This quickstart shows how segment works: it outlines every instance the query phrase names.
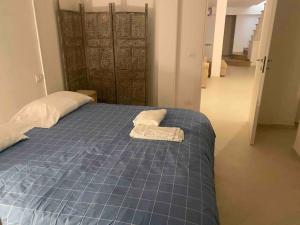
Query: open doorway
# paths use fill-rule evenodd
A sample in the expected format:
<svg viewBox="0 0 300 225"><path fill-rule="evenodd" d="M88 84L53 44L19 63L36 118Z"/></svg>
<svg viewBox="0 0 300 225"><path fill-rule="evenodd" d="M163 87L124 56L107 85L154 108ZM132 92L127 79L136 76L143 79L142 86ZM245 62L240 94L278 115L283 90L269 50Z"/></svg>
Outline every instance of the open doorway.
<svg viewBox="0 0 300 225"><path fill-rule="evenodd" d="M255 132L257 125L282 125L292 127L299 119L299 77L298 59L299 55L297 38L299 33L294 26L294 19L299 17L290 9L298 10L298 5L292 1L278 4L280 10L276 12L277 0L260 1L234 1L235 5L239 2L239 7L233 5L233 1L228 0L223 17L224 27L223 25L224 38L216 27L219 26L216 13L216 2L212 1L207 16L205 54L203 66L203 76L201 106L200 110L210 117L219 135L219 140L222 140L222 135L226 136L224 140L229 141L238 131L243 126L249 126L248 134L253 145L255 139ZM218 48L220 64L215 63L216 53L216 39L222 38L222 45ZM218 70L214 69L214 64L219 66ZM245 36L250 38L247 44ZM284 93L277 97L273 97L280 93ZM232 49L232 36L234 36ZM288 17L294 13L293 17ZM273 31L274 21L275 26Z"/></svg>
<svg viewBox="0 0 300 225"><path fill-rule="evenodd" d="M254 77L258 50L259 45L264 7L264 1L246 1L242 0L238 1L232 1L228 0L223 28L224 36L217 31L215 31L219 25L217 19L217 1L209 1L208 6L208 11L206 19L206 28L204 54L202 87L201 106L200 111L209 116L216 130L218 136L217 141L217 151L225 146L236 134L240 132L242 126L246 127L248 122ZM216 46L216 39L220 39L222 35L222 46L218 49L219 54L216 56L215 52ZM219 65L215 61L216 57L220 57L221 60ZM218 73L213 67L217 64L219 67Z"/></svg>

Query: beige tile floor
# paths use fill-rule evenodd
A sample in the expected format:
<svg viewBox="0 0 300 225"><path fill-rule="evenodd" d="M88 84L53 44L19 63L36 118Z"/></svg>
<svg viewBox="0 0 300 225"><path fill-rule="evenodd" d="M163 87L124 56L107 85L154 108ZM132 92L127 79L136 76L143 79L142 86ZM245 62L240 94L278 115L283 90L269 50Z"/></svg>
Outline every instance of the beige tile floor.
<svg viewBox="0 0 300 225"><path fill-rule="evenodd" d="M221 225L300 225L300 160L292 148L296 133L296 129L271 128L263 127L258 129L256 145L250 147L248 139L249 136L247 123L253 77L249 68L229 67L228 72L228 76L223 78L213 78L209 80L207 89L202 91L201 111L209 117L215 129L217 137L216 142L216 152L215 165L217 199L219 210Z"/></svg>

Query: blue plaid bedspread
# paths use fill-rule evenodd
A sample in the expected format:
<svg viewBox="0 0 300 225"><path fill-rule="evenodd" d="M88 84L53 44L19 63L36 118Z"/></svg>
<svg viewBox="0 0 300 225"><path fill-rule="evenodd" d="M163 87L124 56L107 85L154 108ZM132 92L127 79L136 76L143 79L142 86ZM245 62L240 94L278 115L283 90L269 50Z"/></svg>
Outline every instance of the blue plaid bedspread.
<svg viewBox="0 0 300 225"><path fill-rule="evenodd" d="M133 119L142 110L150 108L145 107L97 104L89 104L84 106L60 120L57 125L50 129L34 129L27 133L30 139L19 143L0 153L0 215L3 225L97 225L219 225L215 196L213 166L214 158L213 154L215 135L210 123L204 115L186 110L169 109L162 126L174 126L182 128L185 133L185 140L181 143L158 141L134 140L129 137Z"/></svg>

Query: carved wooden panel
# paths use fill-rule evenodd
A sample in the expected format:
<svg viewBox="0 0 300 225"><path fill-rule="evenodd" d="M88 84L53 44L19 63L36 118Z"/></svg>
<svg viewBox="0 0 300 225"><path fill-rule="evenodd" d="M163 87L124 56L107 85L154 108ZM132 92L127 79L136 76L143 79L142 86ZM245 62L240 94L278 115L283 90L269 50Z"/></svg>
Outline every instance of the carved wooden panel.
<svg viewBox="0 0 300 225"><path fill-rule="evenodd" d="M134 72L132 71L131 73L123 72L125 73L120 72L118 75L117 84L118 103L120 104L135 105L145 105L145 97L146 93L145 84L145 76L144 72Z"/></svg>
<svg viewBox="0 0 300 225"><path fill-rule="evenodd" d="M99 100L102 102L112 103L116 103L116 83L114 69L114 55L113 42L112 21L112 17L111 13L107 12L90 12L85 14L85 23L86 55L88 71L89 83L91 88L97 90Z"/></svg>
<svg viewBox="0 0 300 225"><path fill-rule="evenodd" d="M115 58L115 69L117 88L117 102L121 104L125 104L146 105L146 76L147 72L146 67L147 60L146 37L147 28L146 26L147 14L143 13L116 12L114 15L114 36Z"/></svg>
<svg viewBox="0 0 300 225"><path fill-rule="evenodd" d="M83 30L80 12L76 12L64 10L59 10L59 18L61 31L60 34L62 43L64 68L66 85L68 90L75 91L79 89L86 89L88 85L87 78L86 70L85 53L84 43Z"/></svg>

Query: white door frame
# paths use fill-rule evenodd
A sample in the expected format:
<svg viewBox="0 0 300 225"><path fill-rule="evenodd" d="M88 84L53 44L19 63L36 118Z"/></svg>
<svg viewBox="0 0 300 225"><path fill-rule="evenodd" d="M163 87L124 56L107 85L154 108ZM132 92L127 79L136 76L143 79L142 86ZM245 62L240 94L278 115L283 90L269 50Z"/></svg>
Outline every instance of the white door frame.
<svg viewBox="0 0 300 225"><path fill-rule="evenodd" d="M260 109L261 103L262 93L264 85L266 70L269 58L269 54L271 43L274 23L275 21L275 17L277 6L277 0L267 0L265 7L260 41L258 53L258 58L256 64L255 75L253 87L253 91L249 115L249 122L250 140L250 144L254 144L256 135L257 128Z"/></svg>

